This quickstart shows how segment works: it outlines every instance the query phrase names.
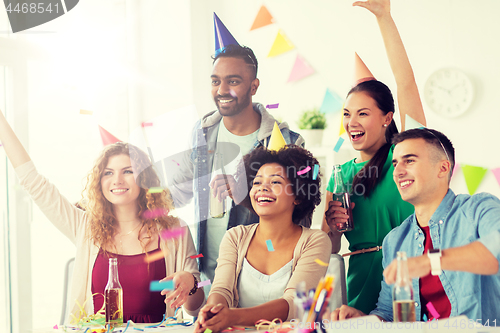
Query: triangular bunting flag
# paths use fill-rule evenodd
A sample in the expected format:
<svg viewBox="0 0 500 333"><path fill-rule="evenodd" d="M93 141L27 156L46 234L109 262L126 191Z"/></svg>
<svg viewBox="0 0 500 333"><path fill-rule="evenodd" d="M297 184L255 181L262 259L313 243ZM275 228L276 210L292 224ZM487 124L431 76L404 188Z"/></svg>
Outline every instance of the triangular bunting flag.
<svg viewBox="0 0 500 333"><path fill-rule="evenodd" d="M459 167L459 164L457 163L455 163L452 173L452 177L455 175Z"/></svg>
<svg viewBox="0 0 500 333"><path fill-rule="evenodd" d="M270 139L269 143L267 148L270 150L274 150L277 151L286 146L286 142L278 126L277 122L275 122L274 125Z"/></svg>
<svg viewBox="0 0 500 333"><path fill-rule="evenodd" d="M361 59L357 53L355 53L355 62L354 81L353 86L355 86L362 82L371 80L375 80L375 78L363 61Z"/></svg>
<svg viewBox="0 0 500 333"><path fill-rule="evenodd" d="M290 42L281 29L280 28L274 42L268 55L268 57L273 57L282 54L291 50L294 49L294 45Z"/></svg>
<svg viewBox="0 0 500 333"><path fill-rule="evenodd" d="M464 175L468 190L470 195L473 195L476 191L485 175L488 169L480 167L467 165L463 165L462 164L461 169Z"/></svg>
<svg viewBox="0 0 500 333"><path fill-rule="evenodd" d="M272 16L268 10L264 5L262 5L256 17L250 30L254 30L261 27L274 23L273 17Z"/></svg>
<svg viewBox="0 0 500 333"><path fill-rule="evenodd" d="M225 46L232 44L239 45L239 44L232 35L222 22L214 12L214 23L215 45L215 57L222 51Z"/></svg>
<svg viewBox="0 0 500 333"><path fill-rule="evenodd" d="M116 143L117 142L122 142L103 128L99 125L98 124L99 130L104 147L105 146Z"/></svg>
<svg viewBox="0 0 500 333"><path fill-rule="evenodd" d="M343 112L341 112L340 128L339 135L340 136L345 133L346 133L346 131L343 125ZM344 108L344 105L343 104L341 110L345 109Z"/></svg>
<svg viewBox="0 0 500 333"><path fill-rule="evenodd" d="M321 112L326 114L329 113L333 113L339 111L342 107L342 102L339 96L334 92L327 88L320 110Z"/></svg>
<svg viewBox="0 0 500 333"><path fill-rule="evenodd" d="M287 82L290 82L297 81L306 77L316 72L314 70L300 55L297 55L295 62Z"/></svg>
<svg viewBox="0 0 500 333"><path fill-rule="evenodd" d="M425 126L424 126L412 118L407 114L406 113L405 120L405 126L404 130L416 129L425 128Z"/></svg>
<svg viewBox="0 0 500 333"><path fill-rule="evenodd" d="M492 171L499 185L500 185L500 168L498 168L490 170Z"/></svg>

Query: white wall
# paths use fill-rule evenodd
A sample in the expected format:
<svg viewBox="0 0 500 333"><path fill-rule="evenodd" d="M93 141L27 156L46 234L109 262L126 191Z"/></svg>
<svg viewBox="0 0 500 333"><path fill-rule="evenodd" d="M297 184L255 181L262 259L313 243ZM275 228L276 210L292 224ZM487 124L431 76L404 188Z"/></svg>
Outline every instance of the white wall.
<svg viewBox="0 0 500 333"><path fill-rule="evenodd" d="M357 51L376 77L396 90L375 19L362 8L352 8L349 1L314 0L309 2L294 0L270 0L263 2L235 0L204 0L178 1L147 0L113 1L83 0L68 14L33 30L40 32L7 37L24 43L35 44L39 51L22 51L26 57L38 59L26 63L29 85L26 94L29 110L28 120L30 153L38 168L72 201L78 201L83 185L83 180L101 148L97 122L120 139L127 140L128 136L140 123L194 103L200 116L215 108L210 95L211 56L214 52L213 19L214 10L239 42L254 49L259 61L260 88L254 100L264 104L280 103L280 108L273 113L297 129L295 122L301 110L313 106L320 106L327 87L344 97L351 84L353 52ZM450 66L459 68L472 77L477 91L475 100L470 111L457 119L446 119L433 113L425 106L428 126L446 132L457 148L457 162L491 168L500 167L500 157L496 154L497 126L500 122L496 99L500 74L500 50L498 46L500 3L495 0L470 1L466 0L422 0L418 1L394 0L392 5L394 17L406 46L421 93L428 76L436 69ZM34 207L31 228L33 327L52 327L59 318L63 265L74 253L74 248ZM296 83L285 83L298 51L318 73ZM297 49L274 58L266 58L279 27L295 45ZM277 23L254 31L248 31L262 2L267 6ZM500 196L500 188L492 174L488 173L479 189ZM338 134L338 115L328 128L325 144L334 146ZM459 172L452 182L452 188L458 193L467 193L465 182ZM95 111L94 117L79 115L80 108ZM343 155L349 155L348 145L344 146Z"/></svg>

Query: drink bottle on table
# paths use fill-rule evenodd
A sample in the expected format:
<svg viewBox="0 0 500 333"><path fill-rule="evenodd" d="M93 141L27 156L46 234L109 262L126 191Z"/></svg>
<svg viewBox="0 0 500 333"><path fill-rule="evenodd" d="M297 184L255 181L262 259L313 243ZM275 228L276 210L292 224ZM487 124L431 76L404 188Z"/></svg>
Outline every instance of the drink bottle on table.
<svg viewBox="0 0 500 333"><path fill-rule="evenodd" d="M397 272L396 281L393 290L393 322L412 322L416 321L415 306L412 282L409 275L406 252L397 252Z"/></svg>
<svg viewBox="0 0 500 333"><path fill-rule="evenodd" d="M109 258L109 271L108 280L107 284L105 288L105 304L106 324L123 324L123 291L121 285L119 281L117 263L117 258Z"/></svg>

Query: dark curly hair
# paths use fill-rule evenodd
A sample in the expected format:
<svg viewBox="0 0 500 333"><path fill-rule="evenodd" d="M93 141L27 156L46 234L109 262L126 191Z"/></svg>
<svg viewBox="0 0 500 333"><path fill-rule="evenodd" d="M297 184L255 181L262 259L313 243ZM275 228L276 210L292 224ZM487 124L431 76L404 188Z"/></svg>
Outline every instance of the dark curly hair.
<svg viewBox="0 0 500 333"><path fill-rule="evenodd" d="M253 181L259 169L265 164L276 163L282 166L286 171L287 176L291 183L292 187L292 191L299 203L295 206L292 217L293 223L300 224L301 220L307 217L311 218L313 212L316 207L321 201L321 175L318 170L318 176L313 181L314 166L319 164L318 160L307 150L291 143L278 151L269 150L264 147L258 147L250 153L244 156L244 164L249 188L253 186ZM256 214L251 204L249 195L248 193L242 204ZM296 173L302 171L308 167L312 169L307 172L299 175Z"/></svg>

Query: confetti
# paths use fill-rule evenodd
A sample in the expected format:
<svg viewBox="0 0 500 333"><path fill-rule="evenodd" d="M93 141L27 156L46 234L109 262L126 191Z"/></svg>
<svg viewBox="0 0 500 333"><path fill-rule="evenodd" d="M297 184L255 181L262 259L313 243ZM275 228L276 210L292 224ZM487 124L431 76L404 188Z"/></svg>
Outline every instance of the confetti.
<svg viewBox="0 0 500 333"><path fill-rule="evenodd" d="M203 332L206 333L212 333L212 330L208 328Z"/></svg>
<svg viewBox="0 0 500 333"><path fill-rule="evenodd" d="M229 91L229 92L232 97L235 98L237 97L236 93L232 90Z"/></svg>
<svg viewBox="0 0 500 333"><path fill-rule="evenodd" d="M275 103L277 104L270 104L265 107L268 109L274 109L278 108L279 104L280 103Z"/></svg>
<svg viewBox="0 0 500 333"><path fill-rule="evenodd" d="M80 114L91 115L93 114L93 111L91 111L80 109Z"/></svg>
<svg viewBox="0 0 500 333"><path fill-rule="evenodd" d="M200 288L211 284L211 281L209 280L204 280L206 281L199 282L197 287Z"/></svg>
<svg viewBox="0 0 500 333"><path fill-rule="evenodd" d="M181 165L174 160L171 161L175 162L179 167Z"/></svg>
<svg viewBox="0 0 500 333"><path fill-rule="evenodd" d="M163 254L162 250L157 250L159 251L154 252L151 254L146 256L144 259L146 263L150 263L161 259L165 257L164 252Z"/></svg>
<svg viewBox="0 0 500 333"><path fill-rule="evenodd" d="M322 266L325 266L326 267L330 265L324 262L319 259L315 259L315 262Z"/></svg>
<svg viewBox="0 0 500 333"><path fill-rule="evenodd" d="M160 193L164 191L164 189L160 187L153 187L149 188L148 192L151 193Z"/></svg>
<svg viewBox="0 0 500 333"><path fill-rule="evenodd" d="M297 172L297 175L301 175L306 173L310 171L311 169L310 165L309 167L308 165L306 168L302 170Z"/></svg>
<svg viewBox="0 0 500 333"><path fill-rule="evenodd" d="M185 232L185 228L181 227L180 228L176 228L168 230L163 230L160 235L161 238L163 239L167 239L178 238L184 236Z"/></svg>
<svg viewBox="0 0 500 333"><path fill-rule="evenodd" d="M314 165L313 176L313 180L317 180L316 179L318 175L319 169L319 165L317 164Z"/></svg>
<svg viewBox="0 0 500 333"><path fill-rule="evenodd" d="M150 291L161 291L165 289L170 290L174 290L174 284L173 280L168 280L164 281L151 281L150 284Z"/></svg>
<svg viewBox="0 0 500 333"><path fill-rule="evenodd" d="M169 212L169 210L165 208L156 208L158 209L148 210L147 210L142 213L142 217L146 219L153 219L157 217L163 216L167 216Z"/></svg>
<svg viewBox="0 0 500 333"><path fill-rule="evenodd" d="M191 259L199 258L203 257L203 254L200 254L196 255L190 256Z"/></svg>
<svg viewBox="0 0 500 333"><path fill-rule="evenodd" d="M58 329L58 325L57 324L52 328L54 329Z"/></svg>
<svg viewBox="0 0 500 333"><path fill-rule="evenodd" d="M428 302L426 305L427 308L430 313L434 318L434 319L438 319L440 316L440 315L435 308L431 302Z"/></svg>
<svg viewBox="0 0 500 333"><path fill-rule="evenodd" d="M153 123L151 122L143 122L141 123L141 127L144 127L142 128L146 127L153 126Z"/></svg>
<svg viewBox="0 0 500 333"><path fill-rule="evenodd" d="M340 136L334 148L335 153L336 152L339 152L340 149L344 141L345 140L341 137Z"/></svg>
<svg viewBox="0 0 500 333"><path fill-rule="evenodd" d="M266 240L266 244L269 252L273 252L274 250L274 248L271 240L269 239L270 240Z"/></svg>

